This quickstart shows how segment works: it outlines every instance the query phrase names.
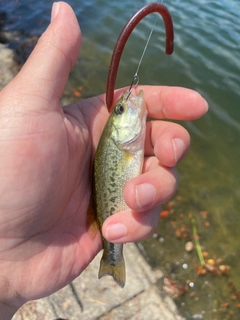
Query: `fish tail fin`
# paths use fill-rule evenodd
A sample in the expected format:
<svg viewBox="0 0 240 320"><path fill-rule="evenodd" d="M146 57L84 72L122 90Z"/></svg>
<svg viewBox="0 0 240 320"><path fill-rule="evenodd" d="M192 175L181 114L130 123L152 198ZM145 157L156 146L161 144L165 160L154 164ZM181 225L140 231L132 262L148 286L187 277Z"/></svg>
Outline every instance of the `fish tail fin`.
<svg viewBox="0 0 240 320"><path fill-rule="evenodd" d="M103 256L100 263L100 265L98 277L99 279L107 275L108 275L112 276L115 281L119 286L123 288L125 284L125 264L123 256L119 261L118 261L114 264L110 264Z"/></svg>

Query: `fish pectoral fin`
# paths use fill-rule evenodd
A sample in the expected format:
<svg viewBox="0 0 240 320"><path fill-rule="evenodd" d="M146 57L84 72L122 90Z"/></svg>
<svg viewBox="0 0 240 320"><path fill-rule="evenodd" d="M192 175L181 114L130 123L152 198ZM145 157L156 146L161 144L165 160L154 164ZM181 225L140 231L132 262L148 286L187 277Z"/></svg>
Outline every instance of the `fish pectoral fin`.
<svg viewBox="0 0 240 320"><path fill-rule="evenodd" d="M92 238L95 238L96 236L99 232L99 227L97 223L95 210L94 207L93 200L93 196L91 196L89 203L88 209L87 212L87 228Z"/></svg>
<svg viewBox="0 0 240 320"><path fill-rule="evenodd" d="M106 260L103 258L101 259L98 277L99 279L107 275L108 275L112 276L115 281L119 286L123 288L125 284L125 264L124 259L122 256L121 260L117 261L115 264L111 264Z"/></svg>

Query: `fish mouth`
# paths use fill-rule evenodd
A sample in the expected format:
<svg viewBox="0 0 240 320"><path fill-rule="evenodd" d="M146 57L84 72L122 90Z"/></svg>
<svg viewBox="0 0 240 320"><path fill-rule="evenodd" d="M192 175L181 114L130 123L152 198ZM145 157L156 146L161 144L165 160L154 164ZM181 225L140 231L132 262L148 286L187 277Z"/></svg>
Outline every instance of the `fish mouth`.
<svg viewBox="0 0 240 320"><path fill-rule="evenodd" d="M140 90L138 94L130 96L130 101L132 104L132 108L138 113L138 117L137 118L136 123L132 123L132 126L135 127L139 122L140 121L143 128L145 125L145 124L147 116L147 112L146 105L144 99L144 94L143 90Z"/></svg>
<svg viewBox="0 0 240 320"><path fill-rule="evenodd" d="M138 94L129 96L129 103L131 103L131 108L134 109L134 112L137 112L137 117L134 122L135 123L131 123L132 132L133 131L137 132L132 139L129 139L128 142L124 143L124 145L128 145L132 143L137 143L141 140L143 135L145 136L146 125L147 113L146 105L144 99L144 94L143 90L140 90ZM140 126L141 126L142 130L136 130L134 129Z"/></svg>
<svg viewBox="0 0 240 320"><path fill-rule="evenodd" d="M145 122L147 117L147 112L146 105L144 99L144 95L143 90L140 90L137 96L137 98L142 100L142 103L141 101L140 106L137 106L140 108L139 117L141 120L141 121Z"/></svg>
<svg viewBox="0 0 240 320"><path fill-rule="evenodd" d="M144 94L143 90L140 90L138 94L130 96L130 100L132 103L134 110L138 111L138 117L141 119L145 120L147 113L146 107L144 99Z"/></svg>

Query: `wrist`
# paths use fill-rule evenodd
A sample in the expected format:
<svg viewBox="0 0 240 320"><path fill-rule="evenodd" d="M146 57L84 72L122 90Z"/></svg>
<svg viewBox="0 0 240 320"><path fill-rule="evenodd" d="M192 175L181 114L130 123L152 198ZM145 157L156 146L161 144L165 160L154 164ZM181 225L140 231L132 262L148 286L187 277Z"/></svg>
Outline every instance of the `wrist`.
<svg viewBox="0 0 240 320"><path fill-rule="evenodd" d="M9 320L11 320L15 313L17 312L18 308L10 305L6 303L0 301L0 319Z"/></svg>
<svg viewBox="0 0 240 320"><path fill-rule="evenodd" d="M14 296L11 291L8 283L5 279L0 277L0 319L9 320L11 320L14 315L21 306L24 303L19 302L18 304L14 303ZM0 269L0 275L2 272L1 267Z"/></svg>

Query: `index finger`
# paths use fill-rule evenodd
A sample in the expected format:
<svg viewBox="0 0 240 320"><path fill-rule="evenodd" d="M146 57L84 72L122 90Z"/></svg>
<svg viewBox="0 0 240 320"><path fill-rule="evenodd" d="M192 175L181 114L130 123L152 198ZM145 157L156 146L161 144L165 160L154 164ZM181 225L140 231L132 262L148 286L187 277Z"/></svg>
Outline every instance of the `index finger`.
<svg viewBox="0 0 240 320"><path fill-rule="evenodd" d="M197 92L193 90L185 88L180 87L158 86L138 86L136 91L142 90L144 91L144 95L147 106L148 112L148 117L153 118L162 119L185 120L193 120L199 118L205 114L208 109L208 105L205 99Z"/></svg>

